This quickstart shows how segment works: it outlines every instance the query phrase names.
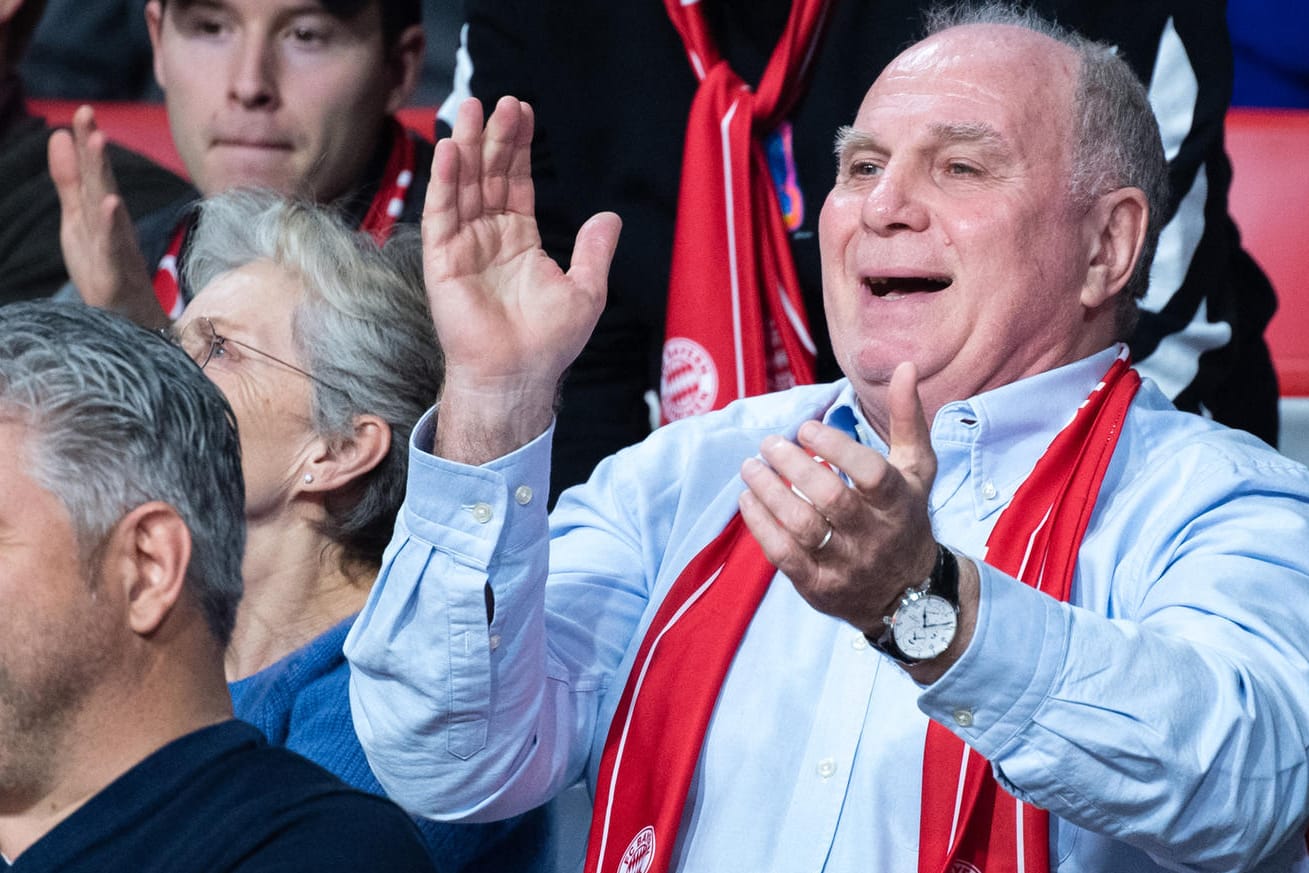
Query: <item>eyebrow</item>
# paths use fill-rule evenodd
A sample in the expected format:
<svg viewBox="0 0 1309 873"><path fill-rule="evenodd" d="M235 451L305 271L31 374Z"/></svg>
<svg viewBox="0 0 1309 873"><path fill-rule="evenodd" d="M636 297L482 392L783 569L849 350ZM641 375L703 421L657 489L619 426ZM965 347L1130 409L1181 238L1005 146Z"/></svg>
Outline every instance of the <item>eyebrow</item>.
<svg viewBox="0 0 1309 873"><path fill-rule="evenodd" d="M227 11L231 8L227 0L168 0L168 5L175 6L179 13L200 9L214 13ZM292 17L311 14L325 14L345 20L343 16L329 9L319 0L303 0L303 2L279 12L282 17ZM362 4L361 9L368 5Z"/></svg>
<svg viewBox="0 0 1309 873"><path fill-rule="evenodd" d="M933 139L939 144L973 143L992 148L1006 147L1007 140L994 126L983 122L935 122L928 126ZM840 128L835 137L834 150L838 161L851 152L885 150L875 135L861 131L847 125Z"/></svg>
<svg viewBox="0 0 1309 873"><path fill-rule="evenodd" d="M876 149L878 144L872 135L862 132L849 125L845 125L838 129L834 142L834 153L838 160L844 158L848 153Z"/></svg>
<svg viewBox="0 0 1309 873"><path fill-rule="evenodd" d="M929 126L932 135L939 141L946 143L975 143L992 147L1005 146L1006 140L996 128L984 122L968 122L966 123L934 123Z"/></svg>
<svg viewBox="0 0 1309 873"><path fill-rule="evenodd" d="M217 0L169 0L164 8L173 7L179 14L192 11L196 9L203 9L209 11L220 11L225 8L225 4Z"/></svg>

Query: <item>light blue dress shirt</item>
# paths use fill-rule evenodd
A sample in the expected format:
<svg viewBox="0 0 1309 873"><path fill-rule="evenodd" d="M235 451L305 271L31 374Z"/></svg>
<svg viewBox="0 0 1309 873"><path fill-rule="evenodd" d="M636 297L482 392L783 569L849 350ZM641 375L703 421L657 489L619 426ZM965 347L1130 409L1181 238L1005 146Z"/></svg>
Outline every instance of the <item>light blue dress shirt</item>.
<svg viewBox="0 0 1309 873"><path fill-rule="evenodd" d="M1176 411L1148 380L1134 401L1083 544L1070 604L1062 604L984 565L975 638L951 671L925 690L867 644L855 628L810 608L780 573L763 599L724 683L697 767L671 869L685 871L915 871L924 737L929 717L943 723L989 760L1008 789L1051 812L1052 855L1060 871L1307 871L1304 835L1309 795L1309 471L1246 436ZM430 456L431 415L414 434L408 496L379 581L347 641L356 727L378 778L403 804L442 819L486 820L533 808L583 774L592 782L609 723L643 631L680 571L736 512L740 465L769 433L792 435L803 420L822 417L884 453L887 447L862 421L849 384L838 382L740 402L718 413L675 423L601 464L589 482L564 494L548 524L544 507L551 434L481 468L458 465ZM983 559L987 535L1034 463L1113 360L1113 350L941 409L930 428L940 467L929 503L937 539L966 555ZM484 588L494 589L494 618L488 626Z"/></svg>

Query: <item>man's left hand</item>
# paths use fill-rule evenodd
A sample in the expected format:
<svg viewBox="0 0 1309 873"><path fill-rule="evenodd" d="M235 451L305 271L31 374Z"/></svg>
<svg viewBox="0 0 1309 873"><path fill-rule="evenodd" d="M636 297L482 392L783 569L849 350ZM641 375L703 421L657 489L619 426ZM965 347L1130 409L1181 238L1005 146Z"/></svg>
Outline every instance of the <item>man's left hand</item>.
<svg viewBox="0 0 1309 873"><path fill-rule="evenodd" d="M884 630L883 618L893 613L903 592L928 578L936 562L937 548L928 513L928 498L936 471L936 461L918 393L916 371L912 364L899 365L890 385L890 453L886 457L833 428L814 421L801 425L795 443L774 435L761 444L761 458L744 462L741 475L747 486L739 501L743 518L769 558L815 609L842 619L874 638ZM946 654L932 662L938 669L914 668L915 679L931 681L953 662L970 637L976 594L976 570L970 562L961 560L961 609L959 634ZM845 473L848 484L832 467Z"/></svg>

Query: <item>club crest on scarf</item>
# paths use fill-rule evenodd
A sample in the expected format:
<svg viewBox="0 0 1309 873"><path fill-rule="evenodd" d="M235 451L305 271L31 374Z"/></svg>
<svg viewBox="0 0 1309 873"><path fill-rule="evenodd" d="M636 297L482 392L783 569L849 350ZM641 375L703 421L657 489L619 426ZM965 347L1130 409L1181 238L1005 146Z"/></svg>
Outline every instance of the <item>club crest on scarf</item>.
<svg viewBox="0 0 1309 873"><path fill-rule="evenodd" d="M705 413L713 408L718 388L718 372L711 355L702 345L686 337L675 337L667 340L663 349L660 392L663 417L669 421Z"/></svg>
<svg viewBox="0 0 1309 873"><path fill-rule="evenodd" d="M813 381L816 355L807 321L806 305L790 246L788 223L803 222L802 202L794 170L788 114L806 88L812 60L833 0L795 0L783 31L756 86L750 87L730 66L715 41L700 2L665 0L666 10L680 37L699 83L688 114L671 262L665 336L671 345L692 337L715 370L715 383L702 408L699 390L672 399L662 391L661 420L665 422L727 405L734 400ZM666 345L662 382L682 383L681 375L668 373L669 350Z"/></svg>
<svg viewBox="0 0 1309 873"><path fill-rule="evenodd" d="M984 873L981 869L966 861L956 859L949 866L946 873Z"/></svg>
<svg viewBox="0 0 1309 873"><path fill-rule="evenodd" d="M626 849L617 868L617 873L646 873L653 864L656 848L656 839L655 832L652 826L647 826L638 832Z"/></svg>

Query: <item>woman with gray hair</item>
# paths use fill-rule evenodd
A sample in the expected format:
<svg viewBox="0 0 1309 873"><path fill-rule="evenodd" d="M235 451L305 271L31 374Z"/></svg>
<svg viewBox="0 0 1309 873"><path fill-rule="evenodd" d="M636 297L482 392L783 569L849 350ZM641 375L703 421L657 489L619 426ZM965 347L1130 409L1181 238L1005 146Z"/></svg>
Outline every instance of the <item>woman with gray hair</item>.
<svg viewBox="0 0 1309 873"><path fill-rule="evenodd" d="M274 742L298 751L356 786L382 795L353 730L348 701L348 667L341 650L345 636L368 596L405 491L409 432L439 391L443 366L423 288L416 235L394 239L385 252L319 207L252 191L234 191L206 200L201 206L185 269L189 286L200 290L173 329L184 347L225 394L238 419L246 490L247 547L242 568L245 590L226 660L236 715L258 726ZM543 870L549 851L547 815L540 810L515 819L487 825L455 825L419 820L420 828L440 870Z"/></svg>

